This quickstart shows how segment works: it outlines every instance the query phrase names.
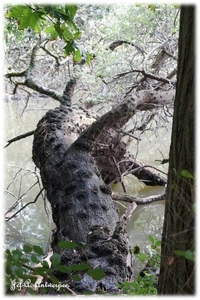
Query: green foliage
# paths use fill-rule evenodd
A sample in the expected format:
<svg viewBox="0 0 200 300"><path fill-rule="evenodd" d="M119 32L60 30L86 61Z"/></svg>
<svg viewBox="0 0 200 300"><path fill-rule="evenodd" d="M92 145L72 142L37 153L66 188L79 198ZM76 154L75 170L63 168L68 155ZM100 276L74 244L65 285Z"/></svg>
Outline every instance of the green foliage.
<svg viewBox="0 0 200 300"><path fill-rule="evenodd" d="M80 39L81 33L74 21L74 18L77 11L77 5L18 5L8 6L7 9L6 17L10 24L14 23L19 30L32 29L35 33L40 34L43 32L49 35L49 39L52 40L59 38L63 40L66 43L64 47L65 53L67 55L73 54L75 61L81 61L81 56L80 51L75 43L74 44L75 40ZM12 30L12 26L7 26L7 30Z"/></svg>
<svg viewBox="0 0 200 300"><path fill-rule="evenodd" d="M117 286L122 289L123 293L126 293L130 295L156 295L158 290L154 287L157 281L157 276L152 272L143 271L144 275L143 276L139 275L138 276L135 281L131 282L125 282L122 284L118 284ZM153 237L150 234L148 238L150 242L151 253L149 254L141 252L138 252L138 246L134 247L132 251L135 255L137 257L143 262L150 268L154 266L155 270L160 268L160 262L161 256L160 251L161 241L160 241Z"/></svg>
<svg viewBox="0 0 200 300"><path fill-rule="evenodd" d="M156 276L153 274L146 274L144 277L138 276L136 280L137 281L129 282L125 282L122 284L117 284L118 288L120 288L124 291L122 292L125 293L129 295L155 295L157 294L157 290L154 286L154 284L156 280Z"/></svg>
<svg viewBox="0 0 200 300"><path fill-rule="evenodd" d="M182 169L181 174L182 177L194 179L194 176L187 170L183 170Z"/></svg>
<svg viewBox="0 0 200 300"><path fill-rule="evenodd" d="M195 252L190 250L183 251L179 250L174 250L174 253L178 256L184 257L185 259L190 261L195 262Z"/></svg>
<svg viewBox="0 0 200 300"><path fill-rule="evenodd" d="M157 239L150 235L149 236L148 238L150 242L151 253L149 254L142 252L140 252L134 255L137 257L138 257L141 262L148 263L148 264L150 267L154 267L159 268L160 266L161 255L160 254L161 250L160 249L161 245L161 241ZM135 248L133 248L132 252L135 253Z"/></svg>
<svg viewBox="0 0 200 300"><path fill-rule="evenodd" d="M99 280L103 278L105 274L102 269L93 269L88 263L84 262L68 266L62 265L61 258L60 254L54 253L50 258L51 266L49 266L48 262L42 259L41 255L43 255L43 249L39 246L35 246L23 245L23 249L16 249L11 251L7 249L5 253L5 264L6 284L5 289L7 294L17 294L21 289L25 287L30 294L35 294L34 284L35 284L38 276L42 276L42 278L53 284L59 284L59 281L54 274L55 271L60 272L66 274L76 281L82 280L79 274L85 272L91 277L95 280ZM72 249L78 247L85 247L84 242L83 245L72 242L66 241L61 241L57 244L61 248L68 249ZM47 290L45 287L41 287L41 291L45 294Z"/></svg>

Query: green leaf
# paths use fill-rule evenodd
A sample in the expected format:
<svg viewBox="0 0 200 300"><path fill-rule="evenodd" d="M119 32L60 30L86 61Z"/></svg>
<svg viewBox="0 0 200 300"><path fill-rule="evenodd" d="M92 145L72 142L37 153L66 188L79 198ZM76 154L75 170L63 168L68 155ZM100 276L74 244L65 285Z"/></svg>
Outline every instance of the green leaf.
<svg viewBox="0 0 200 300"><path fill-rule="evenodd" d="M160 245L161 247L162 242L159 240L157 240L155 244L155 245L159 247Z"/></svg>
<svg viewBox="0 0 200 300"><path fill-rule="evenodd" d="M52 266L56 266L60 265L61 261L61 257L60 254L56 253L54 253L50 258L50 260L52 264Z"/></svg>
<svg viewBox="0 0 200 300"><path fill-rule="evenodd" d="M63 34L62 30L60 26L60 22L57 22L54 26L55 30L61 39L63 38Z"/></svg>
<svg viewBox="0 0 200 300"><path fill-rule="evenodd" d="M32 254L31 257L31 261L36 264L40 262L40 261L36 255Z"/></svg>
<svg viewBox="0 0 200 300"><path fill-rule="evenodd" d="M59 280L53 275L51 275L49 276L53 284L58 284L59 282Z"/></svg>
<svg viewBox="0 0 200 300"><path fill-rule="evenodd" d="M151 11L156 11L156 5L148 5L148 9L153 10Z"/></svg>
<svg viewBox="0 0 200 300"><path fill-rule="evenodd" d="M144 253L138 253L137 256L140 260L140 261L145 262L147 259L147 255Z"/></svg>
<svg viewBox="0 0 200 300"><path fill-rule="evenodd" d="M38 275L42 275L40 276L46 277L48 272L48 270L46 268L42 267L38 267L34 269L33 274Z"/></svg>
<svg viewBox="0 0 200 300"><path fill-rule="evenodd" d="M74 264L70 266L70 269L74 271L82 271L87 270L91 267L86 263L85 262L78 264Z"/></svg>
<svg viewBox="0 0 200 300"><path fill-rule="evenodd" d="M75 50L74 47L73 42L71 41L69 41L64 48L65 54L67 56L68 56Z"/></svg>
<svg viewBox="0 0 200 300"><path fill-rule="evenodd" d="M28 245L24 244L26 245L23 245L23 249L25 253L30 253L32 251L32 247Z"/></svg>
<svg viewBox="0 0 200 300"><path fill-rule="evenodd" d="M44 29L44 33L45 32L51 36L51 38L56 39L59 35L55 28L55 27L54 23L53 25L51 25Z"/></svg>
<svg viewBox="0 0 200 300"><path fill-rule="evenodd" d="M31 12L33 11L28 7L24 5L15 5L13 6L12 6L6 15L7 18L13 18L18 19L22 17L23 16L25 16Z"/></svg>
<svg viewBox="0 0 200 300"><path fill-rule="evenodd" d="M194 176L187 170L182 170L181 172L181 176L188 178L194 179Z"/></svg>
<svg viewBox="0 0 200 300"><path fill-rule="evenodd" d="M20 263L26 263L30 262L30 259L26 258L20 258Z"/></svg>
<svg viewBox="0 0 200 300"><path fill-rule="evenodd" d="M81 34L81 33L82 32L78 31L74 34L73 38L76 39L80 38Z"/></svg>
<svg viewBox="0 0 200 300"><path fill-rule="evenodd" d="M40 255L44 255L43 249L39 246L35 245L37 246L33 246L33 251Z"/></svg>
<svg viewBox="0 0 200 300"><path fill-rule="evenodd" d="M78 9L77 5L66 5L65 8L65 13L68 14L68 15L71 20L73 20L74 17L77 11L77 7Z"/></svg>
<svg viewBox="0 0 200 300"><path fill-rule="evenodd" d="M185 258L190 261L193 261L194 263L195 259L195 253L194 252L190 250L186 250L185 254Z"/></svg>
<svg viewBox="0 0 200 300"><path fill-rule="evenodd" d="M72 34L67 27L66 27L63 23L61 27L62 31L62 35L63 37L66 41L73 40L73 35Z"/></svg>
<svg viewBox="0 0 200 300"><path fill-rule="evenodd" d="M21 255L22 257L22 252L20 250L16 249L17 250L13 250L12 253L12 261L16 263L18 263L20 259Z"/></svg>
<svg viewBox="0 0 200 300"><path fill-rule="evenodd" d="M149 241L153 244L155 240L150 234L148 237Z"/></svg>
<svg viewBox="0 0 200 300"><path fill-rule="evenodd" d="M89 269L87 272L87 274L93 278L95 280L101 280L105 275L104 271L101 269Z"/></svg>
<svg viewBox="0 0 200 300"><path fill-rule="evenodd" d="M81 53L79 49L77 49L73 54L74 61L76 62L80 62L82 57Z"/></svg>
<svg viewBox="0 0 200 300"><path fill-rule="evenodd" d="M44 260L41 262L43 267L47 269L49 269L49 265L47 261L45 260Z"/></svg>
<svg viewBox="0 0 200 300"><path fill-rule="evenodd" d="M58 246L59 248L72 249L76 248L78 245L77 243L69 241L60 241L59 243L58 241Z"/></svg>
<svg viewBox="0 0 200 300"><path fill-rule="evenodd" d="M60 265L57 267L58 271L59 271L63 273L69 273L71 271L70 267L67 267L63 265Z"/></svg>
<svg viewBox="0 0 200 300"><path fill-rule="evenodd" d="M79 275L75 274L71 276L73 280L78 281L82 280L81 279L81 277Z"/></svg>
<svg viewBox="0 0 200 300"><path fill-rule="evenodd" d="M31 7L24 5L15 5L14 7L13 5L7 14L7 18L13 18L17 20L18 22L18 28L20 29L24 29L29 27L33 29L34 31L39 32L41 29L40 25L41 17L41 13L35 11L31 9Z"/></svg>
<svg viewBox="0 0 200 300"><path fill-rule="evenodd" d="M174 250L174 253L178 256L184 257L186 259L190 261L193 261L194 263L195 259L195 253L193 251L189 250L184 251L180 250Z"/></svg>
<svg viewBox="0 0 200 300"><path fill-rule="evenodd" d="M22 267L16 267L14 271L17 277L22 278L22 277L24 273L24 268Z"/></svg>

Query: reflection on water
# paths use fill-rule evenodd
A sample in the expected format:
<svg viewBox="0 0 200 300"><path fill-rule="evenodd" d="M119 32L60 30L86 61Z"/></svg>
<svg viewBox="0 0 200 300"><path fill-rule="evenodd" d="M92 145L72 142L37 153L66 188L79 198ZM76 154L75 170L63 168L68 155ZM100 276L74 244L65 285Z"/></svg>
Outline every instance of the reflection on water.
<svg viewBox="0 0 200 300"><path fill-rule="evenodd" d="M28 202L34 201L36 196L40 190L39 185L32 186L37 182L39 174L32 161L32 144L33 138L32 136L20 141L15 142L5 149L4 163L5 167L4 176L4 185L6 190L4 202L5 204L4 210L6 211L18 200L20 204L15 208L17 210ZM6 223L5 232L5 247L15 248L24 243L31 244L37 244L43 247L44 251L49 251L47 247L53 226L49 205L45 203L43 198L40 196L36 203L32 204L22 211L18 216ZM26 111L22 114L24 107L22 101L10 102L5 103L5 110L6 120L4 137L6 141L18 135L35 129L36 125L43 115L51 108L55 108L58 104L54 101L50 101L45 98L38 101L29 101ZM161 234L164 214L164 201L160 201L149 205L138 206L129 222L127 227L132 246L138 246L142 249L147 248L149 244L148 239L149 234L159 239L161 238ZM146 163L157 167L161 169L161 165L155 162L155 155L153 158L152 153L160 154L158 150L162 148L162 152L167 159L168 155L170 130L163 135L163 127L161 132L157 133L158 138L152 136L143 135L140 147L140 159ZM142 183L132 178L128 184L128 190L130 190L130 194L142 197L158 194L163 192L163 187L147 187ZM131 148L134 155L134 142ZM162 166L162 170L166 171L166 166ZM49 210L49 215L45 212Z"/></svg>

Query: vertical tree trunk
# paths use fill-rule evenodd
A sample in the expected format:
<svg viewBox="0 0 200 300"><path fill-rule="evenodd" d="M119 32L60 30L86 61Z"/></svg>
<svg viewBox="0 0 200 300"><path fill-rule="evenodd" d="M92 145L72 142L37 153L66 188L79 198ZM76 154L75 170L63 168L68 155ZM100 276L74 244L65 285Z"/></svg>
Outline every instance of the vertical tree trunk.
<svg viewBox="0 0 200 300"><path fill-rule="evenodd" d="M174 109L174 115L172 133L168 179L166 207L162 241L161 264L158 292L160 294L194 294L194 262L185 258L184 256L178 255L173 251L179 250L183 253L188 250L194 251L194 228L195 224L194 215L194 178L189 178L190 174L194 175L194 101L195 63L194 58L195 10L194 6L181 6L180 28L179 41L179 54L178 69L177 88ZM188 172L181 172L186 169Z"/></svg>

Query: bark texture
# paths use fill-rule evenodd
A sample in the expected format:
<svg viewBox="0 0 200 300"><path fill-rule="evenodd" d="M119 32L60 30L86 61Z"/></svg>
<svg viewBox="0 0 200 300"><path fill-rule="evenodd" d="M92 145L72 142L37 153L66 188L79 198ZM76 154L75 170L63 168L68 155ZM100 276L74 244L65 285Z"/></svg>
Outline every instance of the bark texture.
<svg viewBox="0 0 200 300"><path fill-rule="evenodd" d="M44 187L47 191L47 197L51 204L53 219L56 225L56 230L53 235L52 248L54 252L61 254L63 264L68 266L75 263L85 261L94 268L100 268L104 270L105 274L104 278L100 281L93 280L87 273L80 274L82 281L77 281L69 282L70 287L78 293L88 290L95 292L99 289L99 285L108 292L117 292L118 290L115 284L132 278L133 268L132 258L129 241L126 232L124 222L120 222L118 212L115 205L112 200L110 187L104 183L91 155L92 143L87 135L88 139L84 139L84 134L69 147L68 142L68 137L65 137L66 129L66 121L70 116L72 109L61 105L60 107L47 113L40 121L36 130L34 138L33 151L33 160L38 168L39 166ZM72 240L78 243L86 242L88 246L82 251L63 250L57 247L58 242L64 240ZM61 280L69 280L68 275L62 273ZM77 108L77 115L79 111Z"/></svg>
<svg viewBox="0 0 200 300"><path fill-rule="evenodd" d="M171 100L171 95L165 99L151 94L143 96L135 95L114 108L103 116L96 120L84 109L70 106L70 94L67 89L67 96L58 108L49 111L40 121L34 134L33 151L33 159L36 165L40 170L43 185L47 192L47 198L51 204L53 219L57 228L53 234L52 246L53 252L61 254L62 262L66 266L85 261L94 269L101 268L105 274L104 278L98 281L92 279L87 273L80 272L81 281L72 281L67 274L55 274L62 280L68 283L73 290L78 293L88 290L95 292L100 288L108 292L117 292L116 283L133 279L133 264L131 250L126 230L127 217L119 219L118 212L112 198L110 186L104 183L109 183L113 176L106 177L106 170L103 165L101 152L103 147L110 151L106 165L111 165L109 159L113 158L116 165L115 156L118 162L124 158L127 146L121 142L116 130L121 128L134 114L137 108L145 110L152 100L155 106L160 102ZM58 242L65 240L88 244L83 253L82 249L74 251L58 248ZM159 176L155 176L148 170L142 173L156 182L163 183ZM130 169L136 167L141 170L143 166L131 162ZM118 178L116 170L110 173L114 176L114 181ZM101 174L105 174L105 178L102 179ZM142 174L138 172L138 176Z"/></svg>
<svg viewBox="0 0 200 300"><path fill-rule="evenodd" d="M177 89L174 108L174 114L170 155L167 194L165 217L162 241L162 255L161 268L159 282L158 294L183 294L194 294L195 290L194 273L194 262L174 253L175 250L186 251L194 251L195 228L194 203L194 179L183 176L182 170L187 170L190 174L194 175L195 170L194 165L194 143L195 139L194 130L194 124L195 112L194 108L195 78L195 63L194 59L195 55L194 51L195 23L195 10L194 6L181 6L178 68Z"/></svg>

